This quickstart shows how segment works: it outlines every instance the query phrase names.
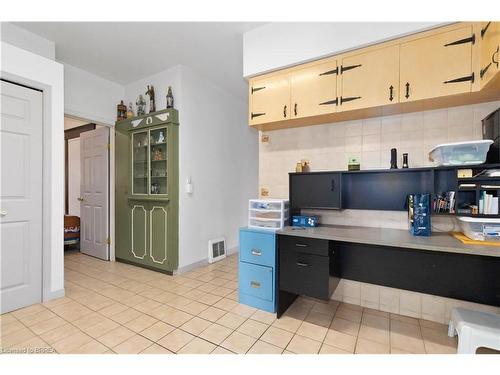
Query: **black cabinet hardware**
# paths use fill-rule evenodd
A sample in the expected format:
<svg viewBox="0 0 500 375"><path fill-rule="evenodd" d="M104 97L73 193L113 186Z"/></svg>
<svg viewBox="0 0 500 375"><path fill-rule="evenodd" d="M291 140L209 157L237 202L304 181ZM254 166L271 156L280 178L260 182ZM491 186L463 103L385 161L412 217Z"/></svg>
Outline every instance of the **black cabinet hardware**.
<svg viewBox="0 0 500 375"><path fill-rule="evenodd" d="M332 192L335 191L335 179L332 179L331 182L331 190Z"/></svg>
<svg viewBox="0 0 500 375"><path fill-rule="evenodd" d="M284 108L283 113L285 119L287 114L287 112L286 114L287 110L287 105L284 105Z"/></svg>
<svg viewBox="0 0 500 375"><path fill-rule="evenodd" d="M295 103L294 106L294 114L296 117L298 112L297 111L297 103Z"/></svg>
<svg viewBox="0 0 500 375"><path fill-rule="evenodd" d="M253 118L257 117L267 114L265 113L253 113L252 111L251 115L251 119L255 119Z"/></svg>
<svg viewBox="0 0 500 375"><path fill-rule="evenodd" d="M342 97L341 95L340 99L340 103L341 105L345 102L347 102L359 99L361 98L361 96L351 97Z"/></svg>
<svg viewBox="0 0 500 375"><path fill-rule="evenodd" d="M499 50L499 46L497 46L497 48L495 52L493 53L492 57L492 61L496 66L498 69L499 63L497 59L496 62L494 58L496 54L498 57Z"/></svg>
<svg viewBox="0 0 500 375"><path fill-rule="evenodd" d="M267 87L252 87L251 90L251 94L255 93L254 92L262 90L266 88Z"/></svg>
<svg viewBox="0 0 500 375"><path fill-rule="evenodd" d="M485 34L491 23L491 22L492 21L488 22L484 28L482 28L480 34L481 32L481 38L483 38Z"/></svg>
<svg viewBox="0 0 500 375"><path fill-rule="evenodd" d="M338 67L332 70L327 71L319 74L319 76L327 75L336 74L338 75Z"/></svg>
<svg viewBox="0 0 500 375"><path fill-rule="evenodd" d="M482 79L484 75L490 67L492 65L491 61L487 66L486 64L486 67L480 70L480 78Z"/></svg>
<svg viewBox="0 0 500 375"><path fill-rule="evenodd" d="M391 85L389 88L390 95L389 96L389 100L392 101L393 101L394 97L393 95L393 91L394 87Z"/></svg>
<svg viewBox="0 0 500 375"><path fill-rule="evenodd" d="M474 82L474 73L473 73L469 76L460 77L458 78L442 82L445 84L453 83L457 83L469 81Z"/></svg>
<svg viewBox="0 0 500 375"><path fill-rule="evenodd" d="M327 101L325 102L319 103L319 105L334 105L332 104L338 105L338 98L337 98L334 100Z"/></svg>
<svg viewBox="0 0 500 375"><path fill-rule="evenodd" d="M345 66L345 68L342 64L340 71L341 75L344 71L346 71L357 68L357 67L361 67L363 65L359 64L356 64L358 65Z"/></svg>
<svg viewBox="0 0 500 375"><path fill-rule="evenodd" d="M450 46L458 45L462 44L469 43L475 44L475 34L472 34L472 36L467 38L462 39L448 43L444 45L445 47Z"/></svg>
<svg viewBox="0 0 500 375"><path fill-rule="evenodd" d="M410 85L408 81L405 85L406 89L405 98L407 98L408 99L410 95L409 93L410 89Z"/></svg>
<svg viewBox="0 0 500 375"><path fill-rule="evenodd" d="M297 243L294 245L297 247L307 247L308 245L307 244Z"/></svg>

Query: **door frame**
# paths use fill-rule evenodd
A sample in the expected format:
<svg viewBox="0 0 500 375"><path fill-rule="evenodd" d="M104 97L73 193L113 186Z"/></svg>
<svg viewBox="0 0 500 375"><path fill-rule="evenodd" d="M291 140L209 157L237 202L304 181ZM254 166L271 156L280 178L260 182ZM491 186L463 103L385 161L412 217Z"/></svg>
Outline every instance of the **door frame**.
<svg viewBox="0 0 500 375"><path fill-rule="evenodd" d="M109 261L113 262L116 261L115 252L115 151L115 127L114 125L90 119L86 117L81 117L65 112L64 117L65 117L88 122L86 126L92 124L97 128L97 126L107 127L109 130L109 141L110 145L109 152L109 189L108 194L109 200L108 204L109 216L109 224L108 233L111 242L109 246ZM68 129L69 130L78 129L79 127Z"/></svg>
<svg viewBox="0 0 500 375"><path fill-rule="evenodd" d="M42 152L43 156L42 167L42 279L42 303L47 301L64 296L64 268L63 245L62 241L64 224L63 223L64 202L61 198L63 194L64 175L64 147L62 142L64 127L64 78L63 65L8 44L2 41L2 69L0 73L0 78L11 83L42 91L43 98L42 131Z"/></svg>

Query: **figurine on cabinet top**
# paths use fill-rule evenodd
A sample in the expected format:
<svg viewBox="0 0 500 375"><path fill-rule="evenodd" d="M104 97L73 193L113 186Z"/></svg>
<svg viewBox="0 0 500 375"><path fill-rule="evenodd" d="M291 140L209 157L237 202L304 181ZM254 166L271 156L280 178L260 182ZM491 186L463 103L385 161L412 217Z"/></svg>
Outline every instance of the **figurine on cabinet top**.
<svg viewBox="0 0 500 375"><path fill-rule="evenodd" d="M174 106L174 98L172 92L171 86L169 86L166 98L166 103L167 103L166 107L167 109L175 107Z"/></svg>
<svg viewBox="0 0 500 375"><path fill-rule="evenodd" d="M127 109L127 108L123 102L123 100L121 100L119 104L117 106L117 121L123 120L127 118L127 113L126 115Z"/></svg>
<svg viewBox="0 0 500 375"><path fill-rule="evenodd" d="M129 102L128 110L127 112L127 116L125 117L130 118L134 117L134 113L133 111L132 104L133 103Z"/></svg>
<svg viewBox="0 0 500 375"><path fill-rule="evenodd" d="M147 89L147 90L145 94L149 96L149 113L155 112L156 110L155 106L154 89L153 85L149 86L148 84Z"/></svg>
<svg viewBox="0 0 500 375"><path fill-rule="evenodd" d="M142 95L143 94L140 94L136 102L137 110L137 116L140 116L145 114L146 101L145 100Z"/></svg>

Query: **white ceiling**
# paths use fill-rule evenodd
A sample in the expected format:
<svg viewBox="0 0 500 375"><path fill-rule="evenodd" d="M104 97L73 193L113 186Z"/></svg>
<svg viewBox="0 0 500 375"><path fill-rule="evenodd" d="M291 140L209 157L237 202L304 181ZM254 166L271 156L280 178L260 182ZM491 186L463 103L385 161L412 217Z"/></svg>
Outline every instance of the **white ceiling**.
<svg viewBox="0 0 500 375"><path fill-rule="evenodd" d="M159 72L180 64L188 66L201 73L214 83L239 96L246 96L246 84L243 78L243 65L242 34L265 23L252 22L80 22L16 22L15 24L54 42L56 46L56 59L80 68L117 83L126 84Z"/></svg>

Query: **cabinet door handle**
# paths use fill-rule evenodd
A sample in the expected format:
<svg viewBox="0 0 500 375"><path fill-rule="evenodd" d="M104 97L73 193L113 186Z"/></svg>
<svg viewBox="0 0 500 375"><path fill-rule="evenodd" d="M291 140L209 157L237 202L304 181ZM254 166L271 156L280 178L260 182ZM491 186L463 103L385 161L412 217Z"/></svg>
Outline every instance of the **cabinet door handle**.
<svg viewBox="0 0 500 375"><path fill-rule="evenodd" d="M308 245L299 243L294 244L298 247L308 247Z"/></svg>
<svg viewBox="0 0 500 375"><path fill-rule="evenodd" d="M1 210L0 213L0 217L3 217L7 215L8 213L8 211L6 210Z"/></svg>
<svg viewBox="0 0 500 375"><path fill-rule="evenodd" d="M284 105L283 115L285 119L286 118L287 112L287 105Z"/></svg>
<svg viewBox="0 0 500 375"><path fill-rule="evenodd" d="M77 200L81 202L84 201L84 198L80 197L78 197Z"/></svg>
<svg viewBox="0 0 500 375"><path fill-rule="evenodd" d="M250 284L251 287L254 288L261 288L261 283L260 283L256 281L251 281Z"/></svg>
<svg viewBox="0 0 500 375"><path fill-rule="evenodd" d="M340 104L342 105L343 103L359 99L361 98L361 96L351 97L342 97L341 95L340 100Z"/></svg>
<svg viewBox="0 0 500 375"><path fill-rule="evenodd" d="M294 115L297 116L297 103L295 103L294 106Z"/></svg>
<svg viewBox="0 0 500 375"><path fill-rule="evenodd" d="M309 267L310 265L306 263L298 262L296 262L297 267L298 266L305 267Z"/></svg>
<svg viewBox="0 0 500 375"><path fill-rule="evenodd" d="M482 79L484 75L490 67L492 64L492 62L491 62L487 65L486 66L486 67L480 70L480 78Z"/></svg>
<svg viewBox="0 0 500 375"><path fill-rule="evenodd" d="M389 99L391 101L393 101L394 97L393 95L393 91L394 87L391 85L389 88L389 94L390 92Z"/></svg>
<svg viewBox="0 0 500 375"><path fill-rule="evenodd" d="M256 117L262 116L266 114L267 113L253 113L252 111L251 115L251 119L254 119Z"/></svg>
<svg viewBox="0 0 500 375"><path fill-rule="evenodd" d="M453 83L457 83L469 81L474 82L474 72L469 76L460 77L455 79L449 80L442 82L445 84Z"/></svg>
<svg viewBox="0 0 500 375"><path fill-rule="evenodd" d="M261 256L262 254L261 250L256 249L252 249L251 254L255 256Z"/></svg>
<svg viewBox="0 0 500 375"><path fill-rule="evenodd" d="M481 34L481 38L484 38L484 36L491 23L491 21L487 23L485 27L481 29L480 34Z"/></svg>
<svg viewBox="0 0 500 375"><path fill-rule="evenodd" d="M331 191L335 191L335 181L333 178L331 181Z"/></svg>
<svg viewBox="0 0 500 375"><path fill-rule="evenodd" d="M495 52L493 53L492 58L492 62L496 65L497 69L499 65L499 61L497 59L495 62L495 55L499 56L498 55L499 51L499 46L497 46L497 48Z"/></svg>
<svg viewBox="0 0 500 375"><path fill-rule="evenodd" d="M410 89L410 85L408 81L405 86L406 87L406 91L405 98L407 98L408 99L410 95L409 93Z"/></svg>

